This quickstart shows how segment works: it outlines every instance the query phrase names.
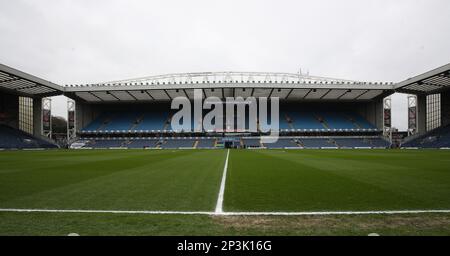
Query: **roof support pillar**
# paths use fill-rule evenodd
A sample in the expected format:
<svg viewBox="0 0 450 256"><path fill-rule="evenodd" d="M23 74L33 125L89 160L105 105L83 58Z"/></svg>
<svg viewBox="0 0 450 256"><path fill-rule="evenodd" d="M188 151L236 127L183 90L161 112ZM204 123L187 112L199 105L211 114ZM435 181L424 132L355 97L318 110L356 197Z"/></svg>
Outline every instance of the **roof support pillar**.
<svg viewBox="0 0 450 256"><path fill-rule="evenodd" d="M422 134L426 132L426 114L427 110L426 101L426 95L418 95L417 98L417 132L420 134Z"/></svg>
<svg viewBox="0 0 450 256"><path fill-rule="evenodd" d="M42 99L40 98L33 98L33 135L37 137L41 137L42 135Z"/></svg>

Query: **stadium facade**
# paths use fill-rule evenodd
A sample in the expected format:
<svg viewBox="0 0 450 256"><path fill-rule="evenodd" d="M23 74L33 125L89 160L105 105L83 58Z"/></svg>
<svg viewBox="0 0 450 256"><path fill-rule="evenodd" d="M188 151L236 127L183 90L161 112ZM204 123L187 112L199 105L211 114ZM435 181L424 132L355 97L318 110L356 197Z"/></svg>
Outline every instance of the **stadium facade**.
<svg viewBox="0 0 450 256"><path fill-rule="evenodd" d="M390 95L396 92L412 94L408 99L408 135L402 145L408 147L450 147L450 91L450 64L435 69L398 83L374 82L365 82L287 73L247 72L211 72L172 74L117 81L89 84L60 86L4 65L0 65L0 148L40 148L51 147L51 96L64 95L68 97L68 143L76 148L217 148L228 147L251 148L368 148L389 147L392 139ZM175 132L169 123L176 110L170 106L173 99L181 96L194 101L194 90L201 91L203 98L214 97L221 99L241 97L270 98L276 96L279 100L279 140L275 143L263 144L259 138L266 135L262 120L256 120L258 131L250 130L247 123L244 127L236 127L235 122L228 123L224 116L222 129Z"/></svg>

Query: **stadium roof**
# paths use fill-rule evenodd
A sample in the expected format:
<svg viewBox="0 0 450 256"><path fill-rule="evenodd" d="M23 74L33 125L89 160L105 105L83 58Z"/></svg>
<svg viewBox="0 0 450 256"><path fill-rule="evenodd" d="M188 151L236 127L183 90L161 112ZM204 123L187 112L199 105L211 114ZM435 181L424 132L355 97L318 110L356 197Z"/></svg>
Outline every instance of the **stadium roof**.
<svg viewBox="0 0 450 256"><path fill-rule="evenodd" d="M402 82L398 83L394 86L397 92L401 92L415 94L431 94L436 93L450 89L450 63L422 74L406 80Z"/></svg>
<svg viewBox="0 0 450 256"><path fill-rule="evenodd" d="M193 89L202 89L205 97L214 96L222 98L239 96L246 97L252 96L259 97L279 97L284 100L370 100L374 98L391 94L395 91L413 94L432 94L450 89L450 63L443 66L406 80L396 84L379 82L364 82L307 75L303 74L264 72L207 72L171 74L92 84L61 86L10 67L0 63L0 90L11 92L19 95L31 97L45 97L65 94L69 96L75 96L89 102L126 102L164 100L169 100L179 96L186 96L193 99Z"/></svg>
<svg viewBox="0 0 450 256"><path fill-rule="evenodd" d="M279 97L284 100L369 100L379 96L393 93L393 83L374 82L374 83L312 76L300 74L284 73L252 72L202 72L200 73L188 73L172 74L93 84L79 85L66 85L65 89L66 93L74 95L88 102L127 102L161 100L170 100L176 97L181 96L192 98L194 89L202 89L204 97L215 96L221 98L238 96L247 97L251 96L260 97Z"/></svg>
<svg viewBox="0 0 450 256"><path fill-rule="evenodd" d="M58 85L34 76L10 67L2 64L0 64L0 90L6 91L23 96L32 97L44 97L58 95L62 94L65 88Z"/></svg>

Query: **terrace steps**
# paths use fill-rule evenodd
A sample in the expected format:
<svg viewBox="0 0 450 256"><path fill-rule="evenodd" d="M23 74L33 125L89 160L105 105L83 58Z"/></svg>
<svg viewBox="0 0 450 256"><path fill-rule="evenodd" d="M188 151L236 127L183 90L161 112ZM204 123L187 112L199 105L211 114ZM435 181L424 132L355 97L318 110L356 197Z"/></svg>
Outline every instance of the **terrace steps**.
<svg viewBox="0 0 450 256"><path fill-rule="evenodd" d="M143 121L144 117L143 113L142 115L139 116L134 123L130 126L129 130L135 130L138 125L139 127L139 124Z"/></svg>

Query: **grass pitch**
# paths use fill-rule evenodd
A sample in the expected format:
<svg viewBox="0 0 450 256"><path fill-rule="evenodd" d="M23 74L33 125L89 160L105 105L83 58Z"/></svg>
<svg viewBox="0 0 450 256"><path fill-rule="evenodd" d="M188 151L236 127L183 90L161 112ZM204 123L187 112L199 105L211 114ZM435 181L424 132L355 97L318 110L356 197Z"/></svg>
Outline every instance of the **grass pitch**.
<svg viewBox="0 0 450 256"><path fill-rule="evenodd" d="M450 151L433 150L230 150L224 198L224 211L254 212L345 211L450 209ZM134 210L165 211L200 211L213 212L216 204L226 156L226 150L80 150L62 151L0 151L0 208L39 209ZM0 235L63 235L74 232L84 235L118 235L256 235L265 234L284 235L339 234L364 235L373 232L390 235L403 234L450 235L450 214L385 215L351 216L256 216L160 215L96 213L48 213L0 212Z"/></svg>
<svg viewBox="0 0 450 256"><path fill-rule="evenodd" d="M111 210L139 210L212 211L215 207L224 161L225 152L217 150L201 151L174 151L170 150L148 151L142 151L107 150L99 151L84 150L78 151L0 152L0 208L94 209Z"/></svg>
<svg viewBox="0 0 450 256"><path fill-rule="evenodd" d="M437 209L450 209L450 151L403 151L381 150L253 150L235 152L231 153L225 201L225 210L232 211L359 211L382 210Z"/></svg>

